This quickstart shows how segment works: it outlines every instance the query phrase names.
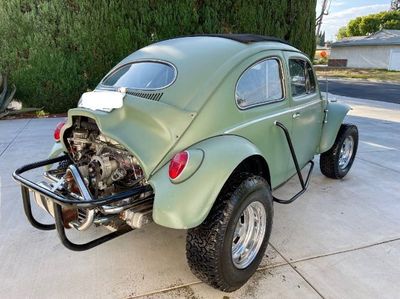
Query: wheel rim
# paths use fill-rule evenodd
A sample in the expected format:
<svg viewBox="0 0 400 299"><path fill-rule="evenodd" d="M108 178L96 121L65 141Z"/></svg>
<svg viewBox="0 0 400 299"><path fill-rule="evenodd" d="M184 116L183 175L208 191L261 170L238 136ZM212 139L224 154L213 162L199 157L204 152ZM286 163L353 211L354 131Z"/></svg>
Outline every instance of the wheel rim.
<svg viewBox="0 0 400 299"><path fill-rule="evenodd" d="M242 213L237 222L232 243L232 260L234 265L239 269L243 269L250 265L255 258L263 242L266 228L266 212L262 202L256 201L248 205Z"/></svg>
<svg viewBox="0 0 400 299"><path fill-rule="evenodd" d="M339 166L341 169L345 169L348 165L351 159L353 153L354 145L354 141L352 136L347 136L343 143L340 151L339 160Z"/></svg>

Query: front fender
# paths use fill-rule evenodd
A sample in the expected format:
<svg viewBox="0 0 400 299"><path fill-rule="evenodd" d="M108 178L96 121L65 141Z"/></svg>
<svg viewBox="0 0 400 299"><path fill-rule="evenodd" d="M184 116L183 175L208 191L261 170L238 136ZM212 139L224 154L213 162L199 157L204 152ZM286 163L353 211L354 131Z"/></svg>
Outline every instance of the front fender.
<svg viewBox="0 0 400 299"><path fill-rule="evenodd" d="M323 126L321 139L320 142L319 152L322 153L328 151L333 145L335 141L337 134L344 119L348 112L351 108L348 104L333 102L329 102L326 108L327 109L327 113L325 117L325 122Z"/></svg>
<svg viewBox="0 0 400 299"><path fill-rule="evenodd" d="M250 142L244 138L232 135L225 135L211 138L190 147L189 150L201 149L204 153L204 157L201 165L195 173L186 180L180 183L172 183L169 178L168 173L169 164L164 165L161 169L154 174L149 181L153 188L155 193L153 212L153 219L157 224L168 227L178 229L185 229L195 227L202 223L207 216L217 197L224 184L237 166L246 158L253 155L260 155L259 150Z"/></svg>

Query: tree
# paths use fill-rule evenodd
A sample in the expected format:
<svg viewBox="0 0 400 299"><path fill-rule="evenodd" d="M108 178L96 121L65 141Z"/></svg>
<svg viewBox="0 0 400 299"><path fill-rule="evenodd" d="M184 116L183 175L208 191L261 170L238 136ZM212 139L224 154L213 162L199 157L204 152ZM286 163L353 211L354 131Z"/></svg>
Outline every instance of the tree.
<svg viewBox="0 0 400 299"><path fill-rule="evenodd" d="M317 45L322 47L325 46L325 30L324 32L319 34L319 36L317 36L316 41L317 41Z"/></svg>
<svg viewBox="0 0 400 299"><path fill-rule="evenodd" d="M26 106L43 107L50 112L62 112L75 106L82 92L94 88L107 71L124 57L136 50L152 42L177 36L199 33L250 33L275 36L287 40L313 58L315 47L315 16L316 0L293 1L293 0L182 0L167 1L147 0L67 0L7 0L0 3L0 70L8 73L10 80L17 85L16 98L21 99Z"/></svg>
<svg viewBox="0 0 400 299"><path fill-rule="evenodd" d="M366 16L358 17L352 20L350 20L346 27L340 28L337 34L337 38L340 39L344 37L359 36L363 36L372 34L382 29L396 29L400 30L400 11L385 11L375 14L371 14Z"/></svg>
<svg viewBox="0 0 400 299"><path fill-rule="evenodd" d="M340 27L336 36L337 39L339 40L345 38L343 37L347 37L347 27L345 26L341 27Z"/></svg>

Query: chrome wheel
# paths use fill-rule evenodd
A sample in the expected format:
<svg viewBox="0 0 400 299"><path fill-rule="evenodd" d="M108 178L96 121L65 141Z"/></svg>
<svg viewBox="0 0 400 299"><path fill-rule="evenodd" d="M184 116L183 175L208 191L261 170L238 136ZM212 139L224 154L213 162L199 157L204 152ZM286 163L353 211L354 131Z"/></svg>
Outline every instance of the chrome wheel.
<svg viewBox="0 0 400 299"><path fill-rule="evenodd" d="M351 159L353 153L354 145L354 141L352 136L347 136L342 145L339 156L339 166L341 169L345 169L349 163Z"/></svg>
<svg viewBox="0 0 400 299"><path fill-rule="evenodd" d="M248 205L239 218L234 233L232 245L232 261L236 268L243 269L250 265L256 256L263 242L266 228L266 213L265 208L261 202L255 201Z"/></svg>

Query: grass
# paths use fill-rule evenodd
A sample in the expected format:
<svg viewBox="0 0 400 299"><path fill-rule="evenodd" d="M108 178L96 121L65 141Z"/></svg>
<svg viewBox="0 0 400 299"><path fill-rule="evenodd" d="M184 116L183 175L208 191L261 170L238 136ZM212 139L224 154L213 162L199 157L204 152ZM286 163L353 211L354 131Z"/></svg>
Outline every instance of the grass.
<svg viewBox="0 0 400 299"><path fill-rule="evenodd" d="M356 79L370 80L377 81L389 81L397 83L400 83L400 71L391 71L380 69L362 69L344 68L322 67L316 67L316 72L318 76L323 78L326 77L347 78Z"/></svg>

